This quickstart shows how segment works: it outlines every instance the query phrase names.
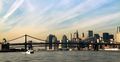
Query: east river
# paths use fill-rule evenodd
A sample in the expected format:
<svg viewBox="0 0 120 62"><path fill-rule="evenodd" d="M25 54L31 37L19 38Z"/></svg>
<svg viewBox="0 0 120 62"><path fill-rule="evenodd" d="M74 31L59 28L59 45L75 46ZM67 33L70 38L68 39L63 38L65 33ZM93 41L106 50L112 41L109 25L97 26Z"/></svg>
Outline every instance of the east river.
<svg viewBox="0 0 120 62"><path fill-rule="evenodd" d="M29 54L24 54L24 52L14 52L4 53L0 53L0 62L120 62L120 52L115 52L101 51L39 51L41 52L36 52L33 54L31 54L27 55Z"/></svg>

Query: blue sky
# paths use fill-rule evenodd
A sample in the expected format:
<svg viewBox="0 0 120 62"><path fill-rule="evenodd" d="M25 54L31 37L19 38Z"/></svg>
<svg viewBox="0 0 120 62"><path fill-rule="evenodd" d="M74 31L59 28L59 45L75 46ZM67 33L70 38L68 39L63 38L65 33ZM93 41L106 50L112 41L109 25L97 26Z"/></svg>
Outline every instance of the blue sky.
<svg viewBox="0 0 120 62"><path fill-rule="evenodd" d="M17 35L21 35L26 33L29 34L34 34L51 33L60 33L64 34L66 32L70 32L74 31L78 29L81 33L82 32L89 30L94 30L97 32L106 31L111 32L115 32L115 28L120 25L120 0L0 0L0 33L2 36L13 35L14 33Z"/></svg>

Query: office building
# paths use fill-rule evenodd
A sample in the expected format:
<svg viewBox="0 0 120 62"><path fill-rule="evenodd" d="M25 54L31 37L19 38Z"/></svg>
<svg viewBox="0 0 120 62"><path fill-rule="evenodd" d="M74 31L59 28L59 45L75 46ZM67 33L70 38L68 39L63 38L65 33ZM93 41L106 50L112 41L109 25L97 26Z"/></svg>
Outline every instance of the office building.
<svg viewBox="0 0 120 62"><path fill-rule="evenodd" d="M57 39L55 35L50 34L47 38L47 41L45 42L49 43L49 49L52 49L53 45L53 43L57 42Z"/></svg>
<svg viewBox="0 0 120 62"><path fill-rule="evenodd" d="M109 43L110 39L109 33L103 33L103 41Z"/></svg>
<svg viewBox="0 0 120 62"><path fill-rule="evenodd" d="M98 34L94 34L94 38L99 39L100 39L100 35Z"/></svg>
<svg viewBox="0 0 120 62"><path fill-rule="evenodd" d="M74 38L77 38L75 39L79 38L79 36L78 29L74 34Z"/></svg>
<svg viewBox="0 0 120 62"><path fill-rule="evenodd" d="M119 43L120 43L120 32L116 34L116 42Z"/></svg>
<svg viewBox="0 0 120 62"><path fill-rule="evenodd" d="M83 38L81 39L85 38L85 34L83 33L81 33L80 38Z"/></svg>
<svg viewBox="0 0 120 62"><path fill-rule="evenodd" d="M62 40L62 44L63 42L62 47L63 48L67 48L67 40L68 40L66 35L63 35Z"/></svg>
<svg viewBox="0 0 120 62"><path fill-rule="evenodd" d="M116 39L116 42L119 43L120 43L120 27L117 27Z"/></svg>
<svg viewBox="0 0 120 62"><path fill-rule="evenodd" d="M94 31L90 30L88 32L88 37L93 37L93 32Z"/></svg>

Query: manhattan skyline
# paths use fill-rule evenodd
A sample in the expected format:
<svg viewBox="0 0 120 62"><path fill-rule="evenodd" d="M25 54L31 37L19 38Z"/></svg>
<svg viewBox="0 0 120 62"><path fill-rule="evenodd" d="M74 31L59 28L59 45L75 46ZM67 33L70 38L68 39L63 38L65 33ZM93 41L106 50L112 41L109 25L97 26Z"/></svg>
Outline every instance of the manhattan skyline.
<svg viewBox="0 0 120 62"><path fill-rule="evenodd" d="M53 34L59 35L68 34L77 30L81 33L89 30L93 30L98 33L104 32L108 32L115 33L116 31L116 27L120 25L120 1L118 0L38 0L40 1L36 0L0 0L0 38L6 37L9 38L13 38L20 35L27 34L34 35L37 37L46 38L47 35L52 33Z"/></svg>

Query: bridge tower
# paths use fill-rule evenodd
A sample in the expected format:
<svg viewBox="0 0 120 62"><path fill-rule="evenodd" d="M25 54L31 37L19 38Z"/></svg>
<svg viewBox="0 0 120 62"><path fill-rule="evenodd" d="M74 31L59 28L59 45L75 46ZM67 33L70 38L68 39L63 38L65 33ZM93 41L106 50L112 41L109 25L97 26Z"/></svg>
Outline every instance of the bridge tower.
<svg viewBox="0 0 120 62"><path fill-rule="evenodd" d="M25 33L25 50L27 50L27 35Z"/></svg>

